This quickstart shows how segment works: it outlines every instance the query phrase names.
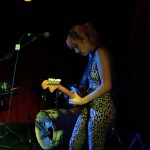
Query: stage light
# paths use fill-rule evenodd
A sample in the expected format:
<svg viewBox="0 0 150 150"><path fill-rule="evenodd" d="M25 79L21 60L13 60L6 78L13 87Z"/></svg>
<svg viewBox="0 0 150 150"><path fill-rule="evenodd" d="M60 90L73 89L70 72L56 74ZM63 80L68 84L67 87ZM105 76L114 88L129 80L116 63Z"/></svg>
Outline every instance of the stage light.
<svg viewBox="0 0 150 150"><path fill-rule="evenodd" d="M24 2L31 2L33 0L24 0Z"/></svg>

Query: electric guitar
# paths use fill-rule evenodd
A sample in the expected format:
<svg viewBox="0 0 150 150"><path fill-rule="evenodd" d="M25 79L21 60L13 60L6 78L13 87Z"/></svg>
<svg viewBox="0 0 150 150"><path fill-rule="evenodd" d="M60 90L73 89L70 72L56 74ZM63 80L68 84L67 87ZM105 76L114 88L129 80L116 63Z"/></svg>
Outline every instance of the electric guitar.
<svg viewBox="0 0 150 150"><path fill-rule="evenodd" d="M62 79L58 79L50 78L48 80L44 80L41 85L43 89L47 89L48 88L51 93L55 91L56 89L62 92L68 96L70 98L74 98L74 93L73 93L69 90L60 84L61 80ZM70 112L75 113L80 113L83 107L83 105L81 106L77 106L73 105L73 106L70 110ZM86 88L84 88L86 87L82 88L82 93L81 91L77 93L82 97L85 96L86 92L85 93L86 89L85 91Z"/></svg>

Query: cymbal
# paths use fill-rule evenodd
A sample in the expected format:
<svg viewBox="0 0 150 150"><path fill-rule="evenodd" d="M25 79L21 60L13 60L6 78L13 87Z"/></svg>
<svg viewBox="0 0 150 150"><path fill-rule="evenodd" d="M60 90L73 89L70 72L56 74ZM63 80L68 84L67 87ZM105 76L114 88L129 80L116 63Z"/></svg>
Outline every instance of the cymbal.
<svg viewBox="0 0 150 150"><path fill-rule="evenodd" d="M1 83L0 84L0 91L6 90L11 88L11 83L7 82L3 82Z"/></svg>

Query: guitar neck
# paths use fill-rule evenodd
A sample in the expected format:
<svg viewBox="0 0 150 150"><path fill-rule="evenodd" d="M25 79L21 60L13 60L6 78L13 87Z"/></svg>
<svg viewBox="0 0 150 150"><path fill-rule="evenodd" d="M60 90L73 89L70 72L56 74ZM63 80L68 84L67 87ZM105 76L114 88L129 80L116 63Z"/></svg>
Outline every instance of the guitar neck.
<svg viewBox="0 0 150 150"><path fill-rule="evenodd" d="M74 94L69 90L61 85L59 85L58 87L58 91L59 90L65 94L70 98L74 98Z"/></svg>

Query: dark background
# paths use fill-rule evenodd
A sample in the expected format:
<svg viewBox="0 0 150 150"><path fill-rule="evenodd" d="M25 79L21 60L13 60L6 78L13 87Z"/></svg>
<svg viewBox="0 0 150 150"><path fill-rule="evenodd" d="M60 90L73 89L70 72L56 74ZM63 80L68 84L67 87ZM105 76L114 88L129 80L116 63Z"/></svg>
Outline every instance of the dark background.
<svg viewBox="0 0 150 150"><path fill-rule="evenodd" d="M42 90L40 85L43 80L50 78L62 78L62 84L67 87L70 84L79 82L80 79L85 67L87 59L81 56L75 54L67 48L65 41L66 35L69 29L74 25L82 23L91 22L102 36L114 59L115 73L116 80L115 85L116 90L114 99L118 109L117 125L120 135L129 143L136 132L142 134L145 143L149 145L149 125L148 82L148 52L150 48L149 46L150 16L150 4L149 0L127 0L83 1L71 1L67 2L63 1L46 1L34 0L30 3L26 3L21 0L16 1L9 0L0 3L0 39L1 43L0 52L0 83L14 81L14 87L18 87L19 91L19 94L13 96L11 103L11 113L7 120L8 109L4 110L1 107L0 116L2 121L15 122L28 122L28 115L35 117L39 110L45 108L47 109L52 107L51 101L55 101L55 94L50 94L50 100L44 101L41 96L44 91ZM27 36L28 33L42 34L49 31L50 35L47 39L43 36L37 36L36 40L32 41L34 36ZM21 39L21 47L17 58L17 53L15 50L15 46ZM1 98L6 104L10 104L10 98L8 97ZM33 42L26 45L25 44L31 41Z"/></svg>

